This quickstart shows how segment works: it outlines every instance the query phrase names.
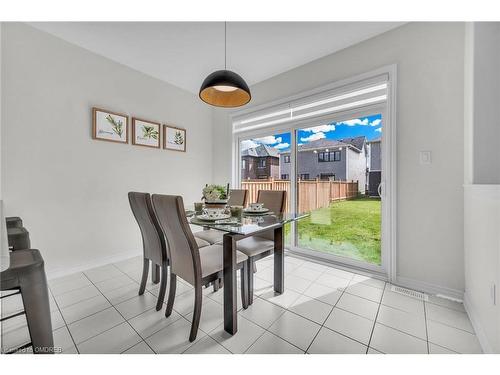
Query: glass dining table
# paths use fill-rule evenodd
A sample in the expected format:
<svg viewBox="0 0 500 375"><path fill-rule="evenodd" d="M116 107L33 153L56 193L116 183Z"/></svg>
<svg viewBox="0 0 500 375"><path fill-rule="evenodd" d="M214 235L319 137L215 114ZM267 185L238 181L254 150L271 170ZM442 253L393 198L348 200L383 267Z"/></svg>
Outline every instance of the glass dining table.
<svg viewBox="0 0 500 375"><path fill-rule="evenodd" d="M308 216L308 214L296 214L286 213L280 215L269 213L263 215L253 214L243 214L242 218L238 220L233 218L225 220L210 222L198 219L192 211L186 213L190 220L190 224L224 232L223 239L223 282L224 330L233 336L237 331L237 305L236 254L236 244L239 240L256 235L270 230L274 230L274 289L275 293L280 294L284 292L284 225Z"/></svg>

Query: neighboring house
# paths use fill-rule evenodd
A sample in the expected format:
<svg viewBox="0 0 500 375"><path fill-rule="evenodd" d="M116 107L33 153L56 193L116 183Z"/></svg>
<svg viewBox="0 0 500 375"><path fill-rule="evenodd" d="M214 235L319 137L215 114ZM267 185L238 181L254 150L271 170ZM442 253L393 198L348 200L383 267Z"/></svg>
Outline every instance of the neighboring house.
<svg viewBox="0 0 500 375"><path fill-rule="evenodd" d="M375 197L379 196L378 191L378 187L381 181L382 162L381 155L381 138L373 140L367 142L368 156L368 168L367 187L367 191L369 195Z"/></svg>
<svg viewBox="0 0 500 375"><path fill-rule="evenodd" d="M275 148L262 144L256 147L244 150L241 154L241 179L265 179L272 178L279 179L279 153Z"/></svg>
<svg viewBox="0 0 500 375"><path fill-rule="evenodd" d="M321 139L304 144L298 146L297 177L304 180L318 179L323 180L354 180L359 182L359 191L364 193L366 188L367 160L366 138L363 136L358 137L334 140ZM289 179L291 170L290 157L290 151L280 153L280 179Z"/></svg>

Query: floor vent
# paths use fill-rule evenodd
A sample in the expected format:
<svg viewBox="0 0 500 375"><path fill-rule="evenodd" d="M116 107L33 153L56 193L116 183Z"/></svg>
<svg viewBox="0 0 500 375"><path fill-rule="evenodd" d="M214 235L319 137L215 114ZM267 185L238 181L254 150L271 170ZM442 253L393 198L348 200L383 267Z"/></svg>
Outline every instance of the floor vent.
<svg viewBox="0 0 500 375"><path fill-rule="evenodd" d="M397 293L410 297L424 301L428 301L428 297L425 293L419 292L401 287L392 285L394 286L391 287L391 291Z"/></svg>

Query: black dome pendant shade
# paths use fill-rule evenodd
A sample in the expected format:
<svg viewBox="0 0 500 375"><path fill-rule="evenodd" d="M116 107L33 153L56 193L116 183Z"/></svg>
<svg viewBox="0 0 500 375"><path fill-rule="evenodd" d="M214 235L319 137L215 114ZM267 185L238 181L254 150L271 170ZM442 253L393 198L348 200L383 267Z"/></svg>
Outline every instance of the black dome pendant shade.
<svg viewBox="0 0 500 375"><path fill-rule="evenodd" d="M203 82L200 89L199 94L200 99L208 104L219 107L232 108L242 106L248 103L251 99L250 89L242 77L236 73L226 69L226 22L225 25L225 69L216 71L207 76Z"/></svg>

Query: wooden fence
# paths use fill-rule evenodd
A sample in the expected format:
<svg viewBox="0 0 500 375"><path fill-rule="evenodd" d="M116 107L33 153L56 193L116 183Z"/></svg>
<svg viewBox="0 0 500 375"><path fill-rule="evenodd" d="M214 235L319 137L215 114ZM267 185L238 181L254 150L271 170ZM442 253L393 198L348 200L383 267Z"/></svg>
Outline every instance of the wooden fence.
<svg viewBox="0 0 500 375"><path fill-rule="evenodd" d="M298 180L298 212L308 212L319 208L328 207L331 202L341 200L353 198L358 195L358 181L335 181L313 180ZM247 189L249 193L249 204L257 201L257 195L259 190L283 190L287 192L287 199L285 211L289 211L290 203L290 180L278 180L270 179L268 180L245 180L241 182L242 189Z"/></svg>

